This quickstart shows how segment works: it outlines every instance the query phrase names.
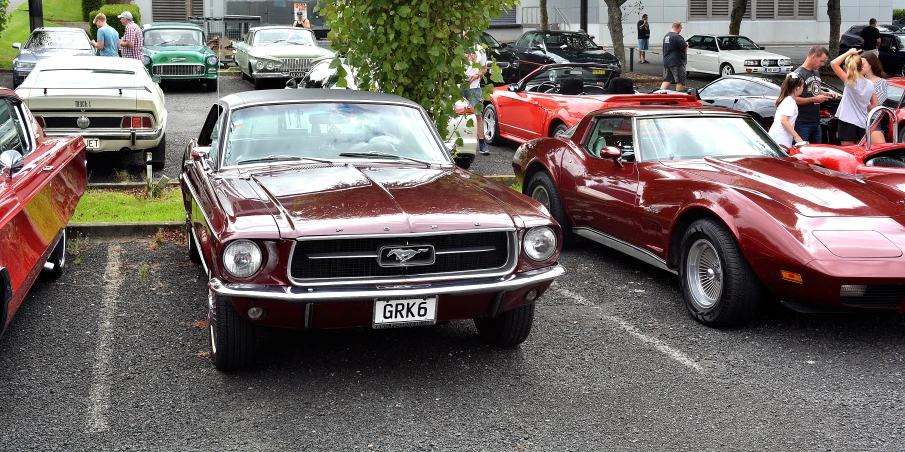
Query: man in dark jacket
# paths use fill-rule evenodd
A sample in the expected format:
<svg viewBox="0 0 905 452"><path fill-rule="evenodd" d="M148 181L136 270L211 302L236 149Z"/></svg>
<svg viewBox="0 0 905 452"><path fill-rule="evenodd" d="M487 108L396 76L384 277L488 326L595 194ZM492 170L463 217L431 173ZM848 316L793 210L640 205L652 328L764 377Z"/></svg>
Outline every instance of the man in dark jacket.
<svg viewBox="0 0 905 452"><path fill-rule="evenodd" d="M663 82L660 89L667 90L673 82L676 84L676 91L683 91L686 78L687 48L687 44L683 37L679 34L682 30L682 23L677 20L672 23L671 31L666 34L663 41L663 55L664 71Z"/></svg>

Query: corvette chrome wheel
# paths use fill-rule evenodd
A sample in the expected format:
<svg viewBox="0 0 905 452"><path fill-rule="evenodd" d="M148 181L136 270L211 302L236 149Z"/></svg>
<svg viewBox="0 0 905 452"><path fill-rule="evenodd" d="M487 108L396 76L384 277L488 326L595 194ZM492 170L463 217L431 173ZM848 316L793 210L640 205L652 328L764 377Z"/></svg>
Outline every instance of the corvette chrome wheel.
<svg viewBox="0 0 905 452"><path fill-rule="evenodd" d="M691 292L694 303L701 309L709 309L717 303L722 295L723 283L723 269L718 253L710 242L705 239L699 239L690 247L688 256L686 260L687 269L686 274L688 286Z"/></svg>
<svg viewBox="0 0 905 452"><path fill-rule="evenodd" d="M550 202L550 195L547 189L544 185L536 185L534 189L531 194L531 197L540 203L549 210L551 209Z"/></svg>

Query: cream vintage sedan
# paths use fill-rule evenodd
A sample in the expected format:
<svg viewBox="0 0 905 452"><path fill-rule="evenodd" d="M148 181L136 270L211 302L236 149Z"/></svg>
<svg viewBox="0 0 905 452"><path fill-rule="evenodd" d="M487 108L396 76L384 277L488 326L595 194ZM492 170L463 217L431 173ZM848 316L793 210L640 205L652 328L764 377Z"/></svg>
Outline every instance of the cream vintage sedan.
<svg viewBox="0 0 905 452"><path fill-rule="evenodd" d="M739 73L790 73L793 69L791 59L785 56L768 52L745 36L733 35L695 35L687 39L687 71L714 74L724 76Z"/></svg>
<svg viewBox="0 0 905 452"><path fill-rule="evenodd" d="M298 78L306 75L313 60L334 55L332 51L318 46L313 33L309 30L287 26L265 26L250 29L244 40L236 43L236 63L240 69L243 80L250 80L256 89L262 88L266 80L278 80L284 82L292 78Z"/></svg>
<svg viewBox="0 0 905 452"><path fill-rule="evenodd" d="M152 165L157 169L163 168L165 161L165 134L167 118L164 93L139 60L122 58L84 57L69 57L41 61L16 90L47 135L83 135L89 153L129 151L149 152Z"/></svg>

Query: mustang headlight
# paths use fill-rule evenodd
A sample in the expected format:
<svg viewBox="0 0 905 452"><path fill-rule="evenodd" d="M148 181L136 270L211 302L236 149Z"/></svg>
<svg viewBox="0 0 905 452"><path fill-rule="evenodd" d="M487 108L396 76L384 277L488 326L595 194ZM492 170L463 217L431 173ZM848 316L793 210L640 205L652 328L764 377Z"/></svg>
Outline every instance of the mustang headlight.
<svg viewBox="0 0 905 452"><path fill-rule="evenodd" d="M255 65L255 67L257 70L261 70L265 67L265 63L262 61L257 61Z"/></svg>
<svg viewBox="0 0 905 452"><path fill-rule="evenodd" d="M744 65L747 66L758 66L760 62L757 60L745 60Z"/></svg>
<svg viewBox="0 0 905 452"><path fill-rule="evenodd" d="M556 252L557 246L557 241L556 236L553 230L545 226L529 229L525 236L523 247L527 256L533 260L538 261L544 261L550 258Z"/></svg>
<svg viewBox="0 0 905 452"><path fill-rule="evenodd" d="M228 273L238 278L246 278L254 274L259 270L262 263L262 254L258 245L251 241L247 240L236 240L226 246L223 252L223 264Z"/></svg>
<svg viewBox="0 0 905 452"><path fill-rule="evenodd" d="M144 55L142 59L142 64L147 66L151 64L151 60L149 56L145 55Z"/></svg>
<svg viewBox="0 0 905 452"><path fill-rule="evenodd" d="M209 56L206 60L206 62L208 65L213 66L217 64L218 61L216 56Z"/></svg>

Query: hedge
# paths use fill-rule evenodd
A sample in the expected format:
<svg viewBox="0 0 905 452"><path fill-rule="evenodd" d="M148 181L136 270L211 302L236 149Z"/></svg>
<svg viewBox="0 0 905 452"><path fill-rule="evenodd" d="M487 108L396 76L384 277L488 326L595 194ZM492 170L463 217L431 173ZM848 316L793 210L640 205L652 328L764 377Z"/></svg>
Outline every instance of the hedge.
<svg viewBox="0 0 905 452"><path fill-rule="evenodd" d="M93 18L92 12L100 10L100 8L106 4L106 0L82 0L82 13L86 22L91 22Z"/></svg>
<svg viewBox="0 0 905 452"><path fill-rule="evenodd" d="M893 20L896 20L905 18L905 9L894 9L893 12Z"/></svg>
<svg viewBox="0 0 905 452"><path fill-rule="evenodd" d="M125 28L117 17L120 14L124 11L128 11L132 14L134 22L140 26L140 11L138 5L128 4L112 4L102 6L99 10L91 11L89 20L93 21L94 17L99 13L103 13L107 18L107 24L116 29L121 39L124 36ZM97 38L97 26L92 22L89 34Z"/></svg>

